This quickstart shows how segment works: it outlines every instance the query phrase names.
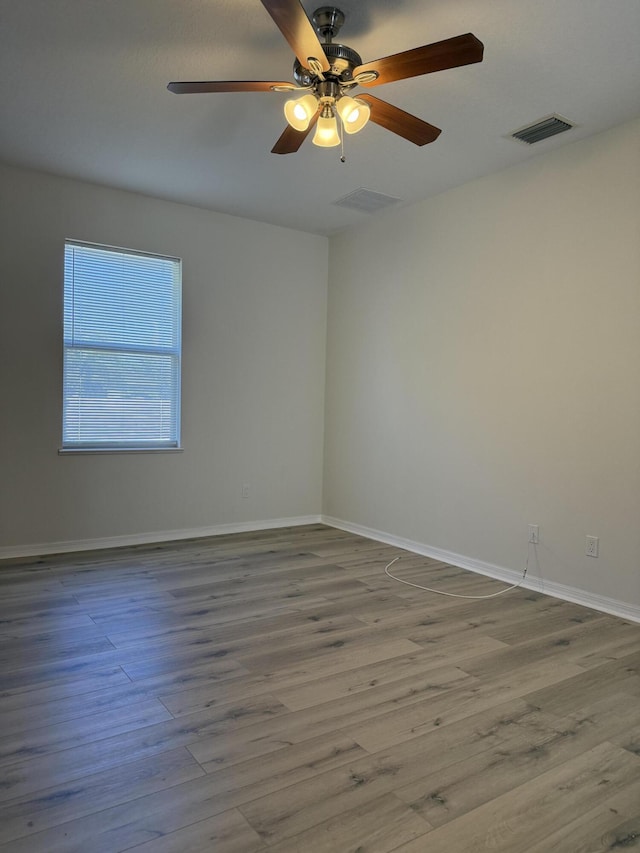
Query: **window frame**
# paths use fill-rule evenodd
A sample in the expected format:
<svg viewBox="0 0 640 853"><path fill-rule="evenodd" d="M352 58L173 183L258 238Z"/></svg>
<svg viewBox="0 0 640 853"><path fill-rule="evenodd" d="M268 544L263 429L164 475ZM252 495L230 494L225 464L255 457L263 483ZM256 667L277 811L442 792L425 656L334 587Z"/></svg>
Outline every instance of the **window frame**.
<svg viewBox="0 0 640 853"><path fill-rule="evenodd" d="M63 365L62 374L62 439L58 451L59 455L78 454L87 455L94 454L169 453L182 452L181 435L182 373L182 259L175 256L69 238L64 239L63 265L62 333L63 337L62 348ZM65 435L65 415L67 403L66 393L67 389L66 355L68 350L81 349L83 346L69 346L67 342L65 317L66 299L66 277L67 269L66 254L69 247L110 252L126 256L148 258L161 261L169 261L176 265L177 275L177 304L173 313L172 331L175 336L175 346L167 348L167 354L176 359L174 393L175 415L175 442L168 443L160 442L154 444L144 440L116 442L71 442ZM119 345L113 341L106 345L103 341L102 349L117 353L128 354L159 355L158 347L133 346ZM92 347L85 342L85 349Z"/></svg>

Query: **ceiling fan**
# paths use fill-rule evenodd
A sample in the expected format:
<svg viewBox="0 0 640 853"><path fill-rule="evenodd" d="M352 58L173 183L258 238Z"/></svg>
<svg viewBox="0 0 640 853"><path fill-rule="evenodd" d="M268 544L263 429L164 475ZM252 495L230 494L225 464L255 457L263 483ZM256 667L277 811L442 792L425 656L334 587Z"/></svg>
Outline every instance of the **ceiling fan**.
<svg viewBox="0 0 640 853"><path fill-rule="evenodd" d="M293 75L296 82L234 81L170 82L167 88L174 94L267 91L301 93L301 97L287 101L284 110L288 125L272 149L272 153L287 154L296 152L312 129L316 128L313 142L322 147L332 147L341 143L336 115L340 118L343 131L356 134L369 120L419 146L432 142L440 135L440 129L372 95L359 93L355 98L350 95L355 86L372 87L433 72L479 62L483 56L483 45L471 32L363 64L360 55L349 46L332 42L345 21L345 15L336 7L324 6L314 12L311 23L299 0L260 0L296 55Z"/></svg>

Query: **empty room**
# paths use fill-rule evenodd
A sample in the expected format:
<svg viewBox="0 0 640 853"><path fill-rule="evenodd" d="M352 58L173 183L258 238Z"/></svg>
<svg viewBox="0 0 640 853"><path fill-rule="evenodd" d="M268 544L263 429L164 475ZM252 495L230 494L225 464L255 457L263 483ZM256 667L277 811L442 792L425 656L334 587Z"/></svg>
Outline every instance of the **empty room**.
<svg viewBox="0 0 640 853"><path fill-rule="evenodd" d="M347 0L337 7L290 0L0 0L0 849L9 853L478 853L595 853L640 849L640 35L639 0Z"/></svg>

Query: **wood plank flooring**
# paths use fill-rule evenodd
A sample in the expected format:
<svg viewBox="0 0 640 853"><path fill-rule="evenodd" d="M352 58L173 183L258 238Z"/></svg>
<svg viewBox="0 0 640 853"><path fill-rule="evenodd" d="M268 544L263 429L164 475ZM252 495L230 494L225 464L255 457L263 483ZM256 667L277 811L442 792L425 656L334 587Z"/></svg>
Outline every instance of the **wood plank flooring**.
<svg viewBox="0 0 640 853"><path fill-rule="evenodd" d="M483 602L443 597L398 584L383 574L385 564L401 555L393 570L403 577L458 593L485 594L502 588L497 582L321 525L5 563L0 568L0 849L12 853L113 853L130 849L150 853L451 853L596 853L640 848L640 625L520 589Z"/></svg>

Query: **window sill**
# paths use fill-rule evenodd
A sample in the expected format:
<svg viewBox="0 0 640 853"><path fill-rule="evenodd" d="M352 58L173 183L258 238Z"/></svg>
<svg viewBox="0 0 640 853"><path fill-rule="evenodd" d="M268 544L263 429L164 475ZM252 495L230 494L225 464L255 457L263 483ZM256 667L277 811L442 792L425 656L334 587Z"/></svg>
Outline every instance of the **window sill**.
<svg viewBox="0 0 640 853"><path fill-rule="evenodd" d="M138 453L145 454L172 453L179 453L184 452L184 448L180 447L154 448L126 447L119 448L58 448L58 455L64 456L69 455L97 455L120 454L134 454Z"/></svg>

